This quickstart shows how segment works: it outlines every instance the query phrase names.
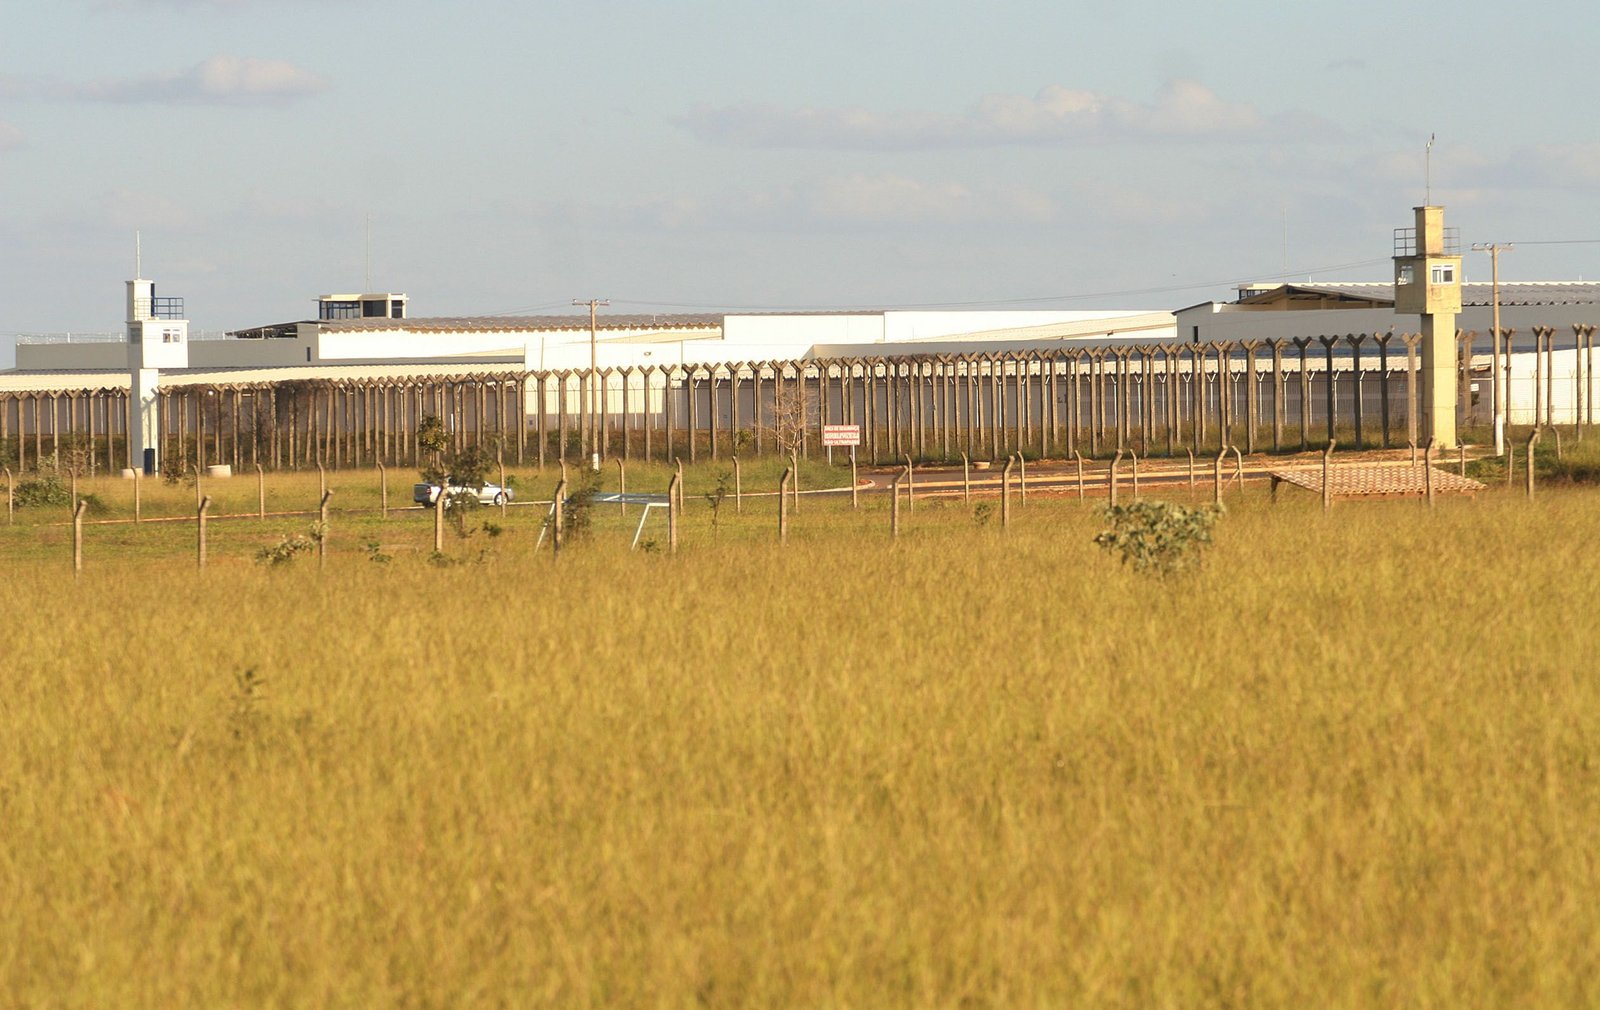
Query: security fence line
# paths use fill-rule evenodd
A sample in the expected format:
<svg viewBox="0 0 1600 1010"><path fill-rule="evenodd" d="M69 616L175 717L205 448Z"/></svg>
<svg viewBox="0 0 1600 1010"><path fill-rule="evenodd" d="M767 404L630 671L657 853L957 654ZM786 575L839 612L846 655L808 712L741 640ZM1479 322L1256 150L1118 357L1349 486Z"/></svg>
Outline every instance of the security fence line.
<svg viewBox="0 0 1600 1010"><path fill-rule="evenodd" d="M1017 453L1046 457L1133 451L1171 455L1238 444L1246 451L1308 449L1341 435L1341 448L1391 447L1419 441L1420 334L1390 333L992 353L789 360L541 371L491 370L462 374L165 386L159 392L164 459L274 469L420 464L429 454L421 440L424 418L437 417L450 448L490 442L518 465L573 461L593 454L624 459L724 458L735 453L819 455L823 424L861 425L863 462L888 463L902 458L1003 460ZM0 457L33 469L43 460L82 472L127 467L128 390L87 387L80 390L0 391ZM1555 329L1533 327L1533 415L1538 423L1555 424L1555 403L1571 394L1573 423L1592 426L1595 395L1593 325L1573 325L1576 365L1557 387ZM1475 380L1488 380L1497 397L1509 384L1517 334L1503 330L1488 367L1476 366L1475 332L1459 332L1457 368L1466 417L1487 423L1492 403L1471 393Z"/></svg>

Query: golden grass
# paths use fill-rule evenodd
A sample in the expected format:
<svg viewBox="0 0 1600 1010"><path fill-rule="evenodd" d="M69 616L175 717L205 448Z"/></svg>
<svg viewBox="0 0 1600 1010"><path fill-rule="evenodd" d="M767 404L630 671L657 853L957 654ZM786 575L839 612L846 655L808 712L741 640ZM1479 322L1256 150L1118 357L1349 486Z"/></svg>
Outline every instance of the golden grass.
<svg viewBox="0 0 1600 1010"><path fill-rule="evenodd" d="M1600 999L1596 654L1600 601L1589 553L1600 525L1590 494L1559 490L1539 497L1341 506L1324 518L1307 496L1234 508L1204 571L1165 583L1133 576L1090 545L1099 517L1075 502L1031 502L1006 535L956 504L919 503L900 544L889 544L883 502L859 515L806 500L786 551L774 547L770 500L713 534L697 512L678 557L624 553L619 519L555 562L531 555L532 509L499 539L452 540L451 553L486 560L440 569L425 563L426 520L348 520L325 573L309 558L275 571L246 560L251 546L289 527L236 526L202 578L182 550L193 530L104 539L78 582L36 526L8 533L0 765L0 1004L19 1006L1578 1006ZM391 565L368 564L357 545L370 529L398 550Z"/></svg>

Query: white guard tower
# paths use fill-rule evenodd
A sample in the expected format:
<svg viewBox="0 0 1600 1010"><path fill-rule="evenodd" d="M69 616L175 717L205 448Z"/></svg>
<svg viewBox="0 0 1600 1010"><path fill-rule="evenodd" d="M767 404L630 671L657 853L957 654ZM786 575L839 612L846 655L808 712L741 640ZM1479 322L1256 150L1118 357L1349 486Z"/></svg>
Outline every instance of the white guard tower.
<svg viewBox="0 0 1600 1010"><path fill-rule="evenodd" d="M1439 450L1457 447L1457 415L1458 401L1456 319L1461 309L1461 257L1457 230L1444 227L1444 209L1438 206L1414 207L1415 227L1395 230L1395 311L1399 314L1419 314L1421 322L1422 379L1419 436L1424 442L1433 437Z"/></svg>
<svg viewBox="0 0 1600 1010"><path fill-rule="evenodd" d="M127 342L131 384L127 430L128 434L129 465L153 476L159 471L161 437L158 387L161 369L184 368L188 365L188 322L184 317L182 298L156 298L154 282L137 278L127 282Z"/></svg>

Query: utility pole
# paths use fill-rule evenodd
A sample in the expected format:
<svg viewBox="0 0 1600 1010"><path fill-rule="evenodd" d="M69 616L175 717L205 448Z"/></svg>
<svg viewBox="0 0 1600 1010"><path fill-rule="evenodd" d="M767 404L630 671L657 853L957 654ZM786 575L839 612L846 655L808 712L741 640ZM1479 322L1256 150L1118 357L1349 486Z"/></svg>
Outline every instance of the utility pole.
<svg viewBox="0 0 1600 1010"><path fill-rule="evenodd" d="M1477 243L1472 246L1473 251L1485 251L1491 254L1492 284L1492 356L1491 407L1495 455L1503 455L1505 451L1504 441L1509 393L1509 388L1501 389L1504 381L1501 368L1502 336L1500 321L1500 304L1498 266L1500 253L1514 248L1514 244L1486 243Z"/></svg>
<svg viewBox="0 0 1600 1010"><path fill-rule="evenodd" d="M596 385L598 380L597 357L597 308L610 305L609 299L594 299L584 300L574 299L572 304L576 306L587 305L589 309L591 337L590 341L591 357L591 364L588 388L587 412L589 419L590 448L592 469L596 472L600 471L601 457L602 434L600 430L596 397Z"/></svg>

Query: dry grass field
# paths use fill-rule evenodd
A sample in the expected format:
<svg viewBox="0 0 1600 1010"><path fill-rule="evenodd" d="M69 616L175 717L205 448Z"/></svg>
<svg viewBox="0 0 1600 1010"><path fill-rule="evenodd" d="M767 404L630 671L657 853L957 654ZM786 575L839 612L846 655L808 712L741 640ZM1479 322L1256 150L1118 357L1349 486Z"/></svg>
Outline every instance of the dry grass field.
<svg viewBox="0 0 1600 1010"><path fill-rule="evenodd" d="M1203 569L1165 580L1136 575L1093 546L1097 508L1036 498L1005 532L958 502L918 502L899 543L888 542L886 504L803 502L786 550L775 547L770 498L711 527L697 496L713 477L696 472L681 553L625 552L633 521L597 514L593 534L555 560L530 553L540 510L526 507L446 549L461 564L433 565L427 517L338 516L325 569L310 555L274 568L252 555L308 518L215 522L210 569L194 571L191 524L89 527L84 576L70 576L70 529L29 521L0 533L0 726L0 1005L22 1007L906 1006L1323 1007L1593 1006L1600 1002L1600 680L1595 492L1552 487L1532 502L1502 490L1465 500L1340 505L1325 517L1310 496L1233 504ZM338 504L376 503L371 476L335 478ZM280 479L273 496L315 505L316 474ZM217 494L253 506L252 478ZM150 489L180 512L185 489Z"/></svg>

